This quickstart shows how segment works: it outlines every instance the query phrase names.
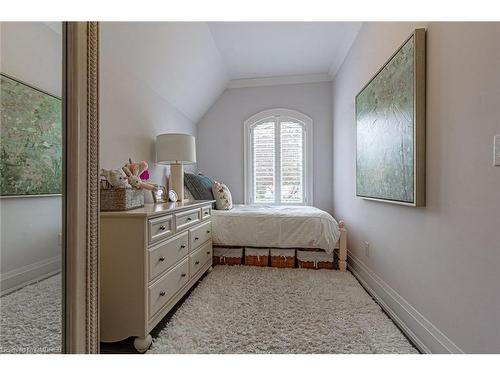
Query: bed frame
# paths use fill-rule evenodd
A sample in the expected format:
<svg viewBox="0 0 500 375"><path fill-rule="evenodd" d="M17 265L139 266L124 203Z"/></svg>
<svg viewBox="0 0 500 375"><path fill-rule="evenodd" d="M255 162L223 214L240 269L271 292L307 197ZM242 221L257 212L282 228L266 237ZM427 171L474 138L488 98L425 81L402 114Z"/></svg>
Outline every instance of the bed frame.
<svg viewBox="0 0 500 375"><path fill-rule="evenodd" d="M341 220L338 223L340 234L339 239L335 247L334 252L338 257L338 263L339 271L344 272L347 270L347 230L345 226L345 222ZM217 247L226 248L245 247L244 245L238 246L229 246L218 244L212 244ZM312 250L308 249L296 248L299 250Z"/></svg>
<svg viewBox="0 0 500 375"><path fill-rule="evenodd" d="M347 230L345 226L345 222L341 220L339 222L340 237L335 250L337 253L339 259L338 264L339 262L339 270L344 273L347 269Z"/></svg>

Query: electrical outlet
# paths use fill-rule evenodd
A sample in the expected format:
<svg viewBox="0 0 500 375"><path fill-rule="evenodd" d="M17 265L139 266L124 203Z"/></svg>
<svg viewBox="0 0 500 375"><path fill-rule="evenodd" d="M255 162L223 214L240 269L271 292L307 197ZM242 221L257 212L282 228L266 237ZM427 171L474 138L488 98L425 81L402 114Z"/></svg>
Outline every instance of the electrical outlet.
<svg viewBox="0 0 500 375"><path fill-rule="evenodd" d="M500 134L494 136L494 166L500 166Z"/></svg>
<svg viewBox="0 0 500 375"><path fill-rule="evenodd" d="M366 257L369 257L369 251L370 245L368 241L364 241L363 243L364 251Z"/></svg>

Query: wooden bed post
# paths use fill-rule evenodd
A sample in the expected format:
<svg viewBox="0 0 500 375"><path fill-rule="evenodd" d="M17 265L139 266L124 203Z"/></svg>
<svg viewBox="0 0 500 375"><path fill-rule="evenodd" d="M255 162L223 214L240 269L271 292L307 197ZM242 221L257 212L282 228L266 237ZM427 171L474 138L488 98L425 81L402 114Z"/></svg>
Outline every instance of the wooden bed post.
<svg viewBox="0 0 500 375"><path fill-rule="evenodd" d="M347 230L345 227L345 222L341 220L339 222L340 237L339 240L339 254L338 252L339 260L339 269L341 272L345 272L347 268Z"/></svg>

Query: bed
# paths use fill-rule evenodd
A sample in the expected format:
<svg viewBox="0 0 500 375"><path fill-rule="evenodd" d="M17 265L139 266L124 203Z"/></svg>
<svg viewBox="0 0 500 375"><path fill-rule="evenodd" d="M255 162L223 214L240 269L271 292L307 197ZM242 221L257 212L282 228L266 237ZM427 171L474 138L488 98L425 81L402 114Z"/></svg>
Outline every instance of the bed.
<svg viewBox="0 0 500 375"><path fill-rule="evenodd" d="M347 255L346 238L347 234L345 226L342 220L338 223L330 214L317 208L309 206L244 205L243 205L234 205L231 210L212 210L212 235L214 246L235 246L254 247L316 249L321 249L328 253L332 253L336 250L339 261L339 269L345 272Z"/></svg>

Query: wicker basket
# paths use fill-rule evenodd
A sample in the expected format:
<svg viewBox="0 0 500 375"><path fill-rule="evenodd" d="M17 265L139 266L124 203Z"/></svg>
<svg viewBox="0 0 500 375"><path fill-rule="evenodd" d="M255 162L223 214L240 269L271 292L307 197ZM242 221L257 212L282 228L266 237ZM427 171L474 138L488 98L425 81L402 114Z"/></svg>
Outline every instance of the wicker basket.
<svg viewBox="0 0 500 375"><path fill-rule="evenodd" d="M299 268L318 269L334 269L334 254L328 254L324 251L306 250L297 250L297 263Z"/></svg>
<svg viewBox="0 0 500 375"><path fill-rule="evenodd" d="M259 248L245 247L245 265L256 266L262 266L264 267L269 265L269 248Z"/></svg>
<svg viewBox="0 0 500 375"><path fill-rule="evenodd" d="M101 188L100 193L100 211L121 211L130 210L135 208L144 207L144 191L140 189L124 188L115 188L105 189Z"/></svg>
<svg viewBox="0 0 500 375"><path fill-rule="evenodd" d="M233 248L213 247L213 265L241 265L243 257L243 248Z"/></svg>
<svg viewBox="0 0 500 375"><path fill-rule="evenodd" d="M281 268L295 268L295 249L288 249L270 248L271 262L271 266Z"/></svg>

